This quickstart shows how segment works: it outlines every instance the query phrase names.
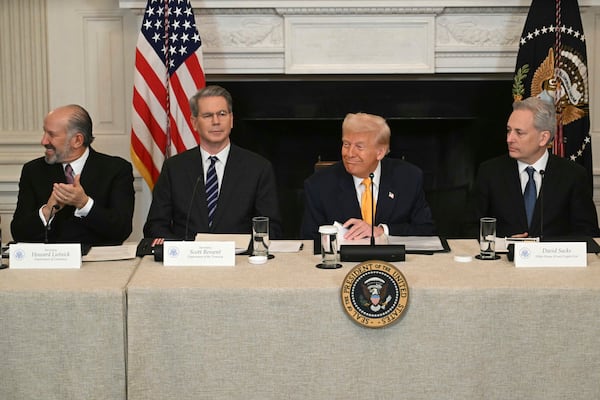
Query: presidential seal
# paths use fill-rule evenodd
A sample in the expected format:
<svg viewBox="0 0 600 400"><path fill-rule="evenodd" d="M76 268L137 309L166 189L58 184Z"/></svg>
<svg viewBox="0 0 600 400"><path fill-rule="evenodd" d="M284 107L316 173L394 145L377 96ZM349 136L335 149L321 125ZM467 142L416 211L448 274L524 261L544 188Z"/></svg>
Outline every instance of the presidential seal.
<svg viewBox="0 0 600 400"><path fill-rule="evenodd" d="M371 260L356 265L346 276L342 284L341 293L342 304L346 313L357 323L367 328L381 328L396 322L404 312L408 303L409 293L408 285L404 276L394 265L383 261Z"/></svg>

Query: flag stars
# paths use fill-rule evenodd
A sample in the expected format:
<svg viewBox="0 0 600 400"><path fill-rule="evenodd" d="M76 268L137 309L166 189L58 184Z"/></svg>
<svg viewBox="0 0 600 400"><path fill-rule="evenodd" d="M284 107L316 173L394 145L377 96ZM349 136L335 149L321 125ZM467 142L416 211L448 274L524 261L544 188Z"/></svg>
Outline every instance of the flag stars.
<svg viewBox="0 0 600 400"><path fill-rule="evenodd" d="M182 56L186 54L187 52L187 47L183 46L181 46L179 52L180 55Z"/></svg>
<svg viewBox="0 0 600 400"><path fill-rule="evenodd" d="M183 43L187 43L185 42L189 41L189 35L185 33L184 33L181 35L181 39Z"/></svg>
<svg viewBox="0 0 600 400"><path fill-rule="evenodd" d="M154 9L149 7L146 12L146 13L149 17L154 15Z"/></svg>
<svg viewBox="0 0 600 400"><path fill-rule="evenodd" d="M155 32L152 38L152 39L155 43L159 41L161 38L160 39L160 34L157 32Z"/></svg>
<svg viewBox="0 0 600 400"><path fill-rule="evenodd" d="M191 8L187 7L185 11L186 16L189 17L193 15Z"/></svg>
<svg viewBox="0 0 600 400"><path fill-rule="evenodd" d="M192 38L193 41L197 43L198 41L199 43L201 39L200 38L200 37L198 33L195 33Z"/></svg>
<svg viewBox="0 0 600 400"><path fill-rule="evenodd" d="M150 20L146 20L144 23L144 29L147 30L152 28L152 22Z"/></svg>
<svg viewBox="0 0 600 400"><path fill-rule="evenodd" d="M187 20L185 20L183 24L183 28L186 30L190 29L191 27L191 23Z"/></svg>
<svg viewBox="0 0 600 400"><path fill-rule="evenodd" d="M162 22L160 20L156 20L155 24L154 22L155 29L157 29L157 30L161 28L162 26Z"/></svg>
<svg viewBox="0 0 600 400"><path fill-rule="evenodd" d="M558 32L564 33L578 39L582 42L585 42L585 35L571 27L568 27L564 25L559 27L554 27L552 24L548 27L544 26L541 28L537 28L523 37L521 37L519 42L521 46L526 44L529 41L533 40L537 37L546 34Z"/></svg>

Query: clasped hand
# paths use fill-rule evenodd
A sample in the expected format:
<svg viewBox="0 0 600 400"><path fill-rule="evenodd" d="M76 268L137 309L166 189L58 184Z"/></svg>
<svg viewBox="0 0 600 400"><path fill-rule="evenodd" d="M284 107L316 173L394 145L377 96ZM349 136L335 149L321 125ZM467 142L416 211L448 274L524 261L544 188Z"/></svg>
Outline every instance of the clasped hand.
<svg viewBox="0 0 600 400"><path fill-rule="evenodd" d="M351 240L358 239L367 238L371 237L371 233L372 229L371 225L365 222L364 220L355 218L349 218L343 225L344 228L348 228L348 230L344 236L344 239ZM374 226L374 236L376 237L380 236L384 233L384 229L380 226Z"/></svg>
<svg viewBox="0 0 600 400"><path fill-rule="evenodd" d="M69 205L79 209L84 207L88 201L88 197L80 182L80 175L75 175L73 184L61 183L54 183L52 193L47 203L48 207L53 207L54 205L58 205L58 210L62 209L64 206Z"/></svg>

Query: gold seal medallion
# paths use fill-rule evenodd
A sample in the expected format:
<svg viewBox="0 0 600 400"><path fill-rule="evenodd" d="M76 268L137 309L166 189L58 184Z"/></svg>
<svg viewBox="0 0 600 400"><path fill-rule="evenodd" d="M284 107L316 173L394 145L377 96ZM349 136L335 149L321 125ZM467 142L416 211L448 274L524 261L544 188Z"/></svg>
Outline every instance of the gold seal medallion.
<svg viewBox="0 0 600 400"><path fill-rule="evenodd" d="M369 260L356 265L346 276L342 284L341 293L342 304L349 317L362 326L370 328L381 328L389 325L397 321L406 309L409 297L409 290L407 282L402 272L390 263L377 260Z"/></svg>

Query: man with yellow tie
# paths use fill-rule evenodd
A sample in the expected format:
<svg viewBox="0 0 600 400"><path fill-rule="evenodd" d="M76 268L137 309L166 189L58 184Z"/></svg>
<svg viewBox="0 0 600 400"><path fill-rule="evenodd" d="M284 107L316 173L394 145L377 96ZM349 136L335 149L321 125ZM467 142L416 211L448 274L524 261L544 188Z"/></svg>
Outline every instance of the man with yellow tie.
<svg viewBox="0 0 600 400"><path fill-rule="evenodd" d="M403 160L384 158L389 151L391 131L384 118L366 113L347 114L342 125L342 161L317 172L307 179L304 184L305 208L301 236L306 239L316 239L320 225L329 225L339 221L348 230L344 239L358 239L370 237L374 218L374 235L379 237L383 234L399 236L406 235L429 235L436 234L431 212L424 196L422 170Z"/></svg>

